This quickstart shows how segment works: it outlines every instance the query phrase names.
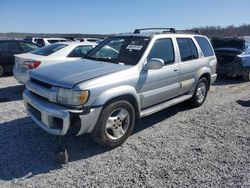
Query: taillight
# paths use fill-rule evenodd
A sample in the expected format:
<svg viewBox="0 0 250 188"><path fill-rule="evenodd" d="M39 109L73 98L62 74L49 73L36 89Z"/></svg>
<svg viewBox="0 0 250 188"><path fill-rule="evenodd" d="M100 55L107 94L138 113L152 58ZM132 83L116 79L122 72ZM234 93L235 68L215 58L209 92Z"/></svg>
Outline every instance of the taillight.
<svg viewBox="0 0 250 188"><path fill-rule="evenodd" d="M31 62L27 62L26 64L29 70L30 69L34 69L38 67L41 63L40 61L29 61Z"/></svg>

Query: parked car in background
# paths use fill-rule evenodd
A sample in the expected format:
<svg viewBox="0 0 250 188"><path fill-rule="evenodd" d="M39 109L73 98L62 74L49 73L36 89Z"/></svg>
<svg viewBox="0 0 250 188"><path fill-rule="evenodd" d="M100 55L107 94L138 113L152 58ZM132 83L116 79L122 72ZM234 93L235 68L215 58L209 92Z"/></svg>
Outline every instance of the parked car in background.
<svg viewBox="0 0 250 188"><path fill-rule="evenodd" d="M243 80L249 81L250 79L250 42L246 42L243 38L231 37L227 37L225 38L212 38L212 44L214 48L218 60L217 69L217 73L220 74L224 74L231 77L240 76L242 76Z"/></svg>
<svg viewBox="0 0 250 188"><path fill-rule="evenodd" d="M34 37L27 37L23 40L28 41L29 41L37 44L41 46L41 47L45 46L58 42L71 42L72 40L64 38L50 38Z"/></svg>
<svg viewBox="0 0 250 188"><path fill-rule="evenodd" d="M96 46L96 43L84 42L58 42L60 43L55 43L41 48L31 52L17 55L15 55L15 65L13 71L15 78L21 83L25 84L26 82L29 78L29 74L30 70L43 66L50 65L55 63L59 63L65 61L69 61L78 60L80 59L91 50Z"/></svg>
<svg viewBox="0 0 250 188"><path fill-rule="evenodd" d="M13 68L14 64L14 55L17 54L29 52L35 50L39 48L39 45L34 44L30 42L21 40L0 40L0 77L3 76L4 73L12 73Z"/></svg>
<svg viewBox="0 0 250 188"><path fill-rule="evenodd" d="M78 38L74 40L77 40L75 41L84 42L94 42L99 43L103 40L102 39L96 38Z"/></svg>
<svg viewBox="0 0 250 188"><path fill-rule="evenodd" d="M215 71L217 62L213 49L208 39L204 36L197 34L180 34L172 28L167 28L159 33L141 33L141 30L137 30L132 34L128 34L113 36L106 39L87 54L83 60L70 63L66 62L45 67L42 67L31 72L30 79L26 85L26 89L23 95L26 108L32 119L42 128L49 133L55 135L64 135L68 134L79 135L86 133L91 133L92 138L97 142L111 148L121 145L128 137L132 132L137 120L141 117L147 116L181 102L188 100L192 106L197 107L201 106L204 102L211 84L216 80L217 75Z"/></svg>

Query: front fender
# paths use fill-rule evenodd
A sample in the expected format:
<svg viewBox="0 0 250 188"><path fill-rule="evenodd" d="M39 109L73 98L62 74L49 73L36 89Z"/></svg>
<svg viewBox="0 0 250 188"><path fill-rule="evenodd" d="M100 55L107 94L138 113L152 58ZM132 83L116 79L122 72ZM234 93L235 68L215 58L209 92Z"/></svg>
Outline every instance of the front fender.
<svg viewBox="0 0 250 188"><path fill-rule="evenodd" d="M139 96L136 91L134 87L127 85L124 86L120 86L109 89L100 94L95 100L93 104L93 106L101 106L103 105L110 100L116 98L116 97L120 97L125 95L129 95L133 96L137 103L136 105L140 111L140 100Z"/></svg>

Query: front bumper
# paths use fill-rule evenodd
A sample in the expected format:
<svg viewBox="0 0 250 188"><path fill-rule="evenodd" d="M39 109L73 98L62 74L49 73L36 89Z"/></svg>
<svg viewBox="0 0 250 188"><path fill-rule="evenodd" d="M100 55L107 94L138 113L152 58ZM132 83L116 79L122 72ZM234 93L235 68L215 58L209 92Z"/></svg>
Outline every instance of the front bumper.
<svg viewBox="0 0 250 188"><path fill-rule="evenodd" d="M76 135L80 135L85 133L92 132L93 129L96 123L102 108L101 107L97 108L90 109L90 112L86 114L83 114L83 110L69 109L63 106L49 102L33 94L26 89L23 94L24 103L28 113L35 122L40 127L50 134L55 135L66 135L70 128L70 126L75 126L72 122L72 117L78 116L80 119L80 128Z"/></svg>
<svg viewBox="0 0 250 188"><path fill-rule="evenodd" d="M29 71L28 70L25 72L21 72L14 66L13 70L13 74L14 76L18 81L19 82L23 84L27 84L26 83L29 79L30 75L29 77Z"/></svg>

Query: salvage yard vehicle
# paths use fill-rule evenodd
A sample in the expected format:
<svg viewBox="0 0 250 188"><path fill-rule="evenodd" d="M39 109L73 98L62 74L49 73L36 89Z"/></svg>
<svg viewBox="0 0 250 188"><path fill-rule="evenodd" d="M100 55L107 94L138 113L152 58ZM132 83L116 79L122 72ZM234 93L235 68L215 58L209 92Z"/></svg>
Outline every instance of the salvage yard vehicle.
<svg viewBox="0 0 250 188"><path fill-rule="evenodd" d="M13 69L13 72L16 79L21 83L25 84L29 78L30 72L32 70L36 68L56 63L60 63L64 61L69 61L69 62L80 59L96 46L96 43L90 42L59 42L61 43L56 43L36 50L32 52L23 54L15 55L15 65Z"/></svg>
<svg viewBox="0 0 250 188"><path fill-rule="evenodd" d="M30 42L25 41L21 40L0 40L0 77L3 76L4 73L12 73L13 68L14 64L14 55L17 54L29 52L35 50L39 48L39 46Z"/></svg>
<svg viewBox="0 0 250 188"><path fill-rule="evenodd" d="M24 38L25 41L29 41L30 42L35 43L42 47L45 46L47 46L54 43L61 42L71 42L72 40L64 38L51 38L35 37L28 37Z"/></svg>
<svg viewBox="0 0 250 188"><path fill-rule="evenodd" d="M180 33L172 28L158 28L163 32L141 32L144 30L152 30L156 28L150 28L146 29L138 29L132 34L123 34L107 38L86 55L84 59L70 63L66 62L49 66L42 67L31 72L31 76L26 85L26 89L23 94L24 102L28 113L33 120L44 130L53 135L81 135L85 133L90 133L92 138L98 143L111 148L121 145L129 136L132 132L137 120L141 117L145 117L178 103L189 100L190 104L195 107L201 106L204 102L211 84L215 81L217 76L216 69L217 60L209 40L204 36L197 34Z"/></svg>
<svg viewBox="0 0 250 188"><path fill-rule="evenodd" d="M212 44L218 60L217 69L217 73L220 74L224 74L231 77L240 76L242 76L243 80L250 81L250 42L246 42L243 38L231 37L228 37L224 38L213 38L212 40Z"/></svg>

